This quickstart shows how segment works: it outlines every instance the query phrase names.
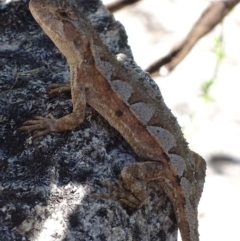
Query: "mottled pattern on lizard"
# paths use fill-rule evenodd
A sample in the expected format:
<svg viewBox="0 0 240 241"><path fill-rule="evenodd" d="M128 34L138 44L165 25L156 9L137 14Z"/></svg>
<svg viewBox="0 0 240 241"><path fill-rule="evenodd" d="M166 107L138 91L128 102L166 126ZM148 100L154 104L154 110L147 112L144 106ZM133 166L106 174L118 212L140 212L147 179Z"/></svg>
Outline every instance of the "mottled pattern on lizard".
<svg viewBox="0 0 240 241"><path fill-rule="evenodd" d="M199 241L198 228L197 208L203 187L206 166L204 160L197 154L190 151L175 117L172 114L165 104L159 90L149 76L134 63L132 59L123 54L115 56L109 51L80 8L78 10L72 1L61 0L31 0L30 9L35 19L60 50L65 56L70 67L70 85L61 86L57 85L49 86L51 95L66 91L71 90L73 109L72 113L59 119L39 117L25 122L20 129L24 131L35 131L34 138L53 132L59 132L73 129L83 122L86 102L100 113L127 141L138 155L147 161L127 166L121 171L122 181L115 184L103 183L112 191L107 194L95 194L95 197L113 197L134 208L140 208L144 203L146 197L145 184L140 180L157 180L172 202L183 241Z"/></svg>

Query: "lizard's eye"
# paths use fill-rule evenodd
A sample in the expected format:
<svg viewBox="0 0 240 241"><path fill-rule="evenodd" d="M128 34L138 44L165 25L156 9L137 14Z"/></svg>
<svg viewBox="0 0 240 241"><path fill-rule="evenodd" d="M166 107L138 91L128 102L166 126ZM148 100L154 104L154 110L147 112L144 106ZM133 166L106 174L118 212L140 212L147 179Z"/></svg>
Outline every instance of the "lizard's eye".
<svg viewBox="0 0 240 241"><path fill-rule="evenodd" d="M58 12L58 13L61 18L65 18L64 19L69 17L69 16L68 12L67 12L63 10L61 11Z"/></svg>

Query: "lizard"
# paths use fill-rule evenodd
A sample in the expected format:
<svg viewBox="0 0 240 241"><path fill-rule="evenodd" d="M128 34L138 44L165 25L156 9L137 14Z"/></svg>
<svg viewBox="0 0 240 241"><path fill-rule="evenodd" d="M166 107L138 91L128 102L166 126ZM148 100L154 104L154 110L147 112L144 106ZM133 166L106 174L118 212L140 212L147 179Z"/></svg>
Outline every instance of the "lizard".
<svg viewBox="0 0 240 241"><path fill-rule="evenodd" d="M121 180L111 184L106 182L102 183L109 188L109 193L101 194L95 194L95 197L114 198L131 207L137 209L142 207L146 198L146 181L155 180L168 196L173 206L177 222L183 241L199 241L197 208L203 188L205 178L206 162L201 156L189 149L188 144L184 138L180 127L175 117L165 103L159 89L147 73L141 70L133 60L124 54L115 55L111 53L80 8L76 8L74 1L60 0L31 0L29 4L30 10L34 18L66 58L70 69L70 84L63 85L53 84L49 86L49 94L54 95L67 91L71 91L73 107L73 112L56 120L53 116L47 117L38 116L31 120L25 121L20 129L22 131L35 131L33 139L54 132L61 132L74 129L84 121L85 107L87 103L108 121L125 139L140 158L144 159L144 161L125 166L121 172Z"/></svg>

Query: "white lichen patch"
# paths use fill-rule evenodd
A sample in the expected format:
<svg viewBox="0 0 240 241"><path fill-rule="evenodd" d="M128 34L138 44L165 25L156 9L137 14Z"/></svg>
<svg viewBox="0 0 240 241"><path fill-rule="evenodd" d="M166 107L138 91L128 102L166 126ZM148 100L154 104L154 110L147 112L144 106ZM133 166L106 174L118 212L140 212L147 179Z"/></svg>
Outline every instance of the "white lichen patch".
<svg viewBox="0 0 240 241"><path fill-rule="evenodd" d="M135 63L131 57L130 59L127 55L120 53L116 55L117 60L121 63L121 65L125 67L127 70L131 70L131 72L134 68L136 64Z"/></svg>
<svg viewBox="0 0 240 241"><path fill-rule="evenodd" d="M124 63L124 60L125 62L128 58L127 55L123 54L124 53L120 53L116 55L117 60L122 63Z"/></svg>
<svg viewBox="0 0 240 241"><path fill-rule="evenodd" d="M174 136L167 130L164 129L160 127L154 126L148 126L147 129L156 139L157 137L157 139L159 143L162 147L165 152L168 153L168 152L176 143Z"/></svg>
<svg viewBox="0 0 240 241"><path fill-rule="evenodd" d="M128 100L131 97L132 93L132 87L129 83L119 80L112 80L114 81L110 81L112 82L110 83L113 89L120 97L126 104Z"/></svg>

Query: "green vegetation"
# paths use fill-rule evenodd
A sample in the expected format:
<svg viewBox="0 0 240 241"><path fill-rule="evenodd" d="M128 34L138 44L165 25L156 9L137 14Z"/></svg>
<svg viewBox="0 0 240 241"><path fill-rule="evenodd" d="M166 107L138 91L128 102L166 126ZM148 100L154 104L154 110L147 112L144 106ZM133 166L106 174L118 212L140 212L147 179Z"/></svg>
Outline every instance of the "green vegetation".
<svg viewBox="0 0 240 241"><path fill-rule="evenodd" d="M203 98L205 102L215 101L213 100L215 99L211 96L210 91L213 86L216 82L219 68L222 61L226 56L224 49L223 38L223 24L221 24L221 31L219 37L214 39L214 43L212 52L215 54L216 58L216 62L212 77L208 80L203 81L202 85L201 86L201 90L202 94L201 95Z"/></svg>

